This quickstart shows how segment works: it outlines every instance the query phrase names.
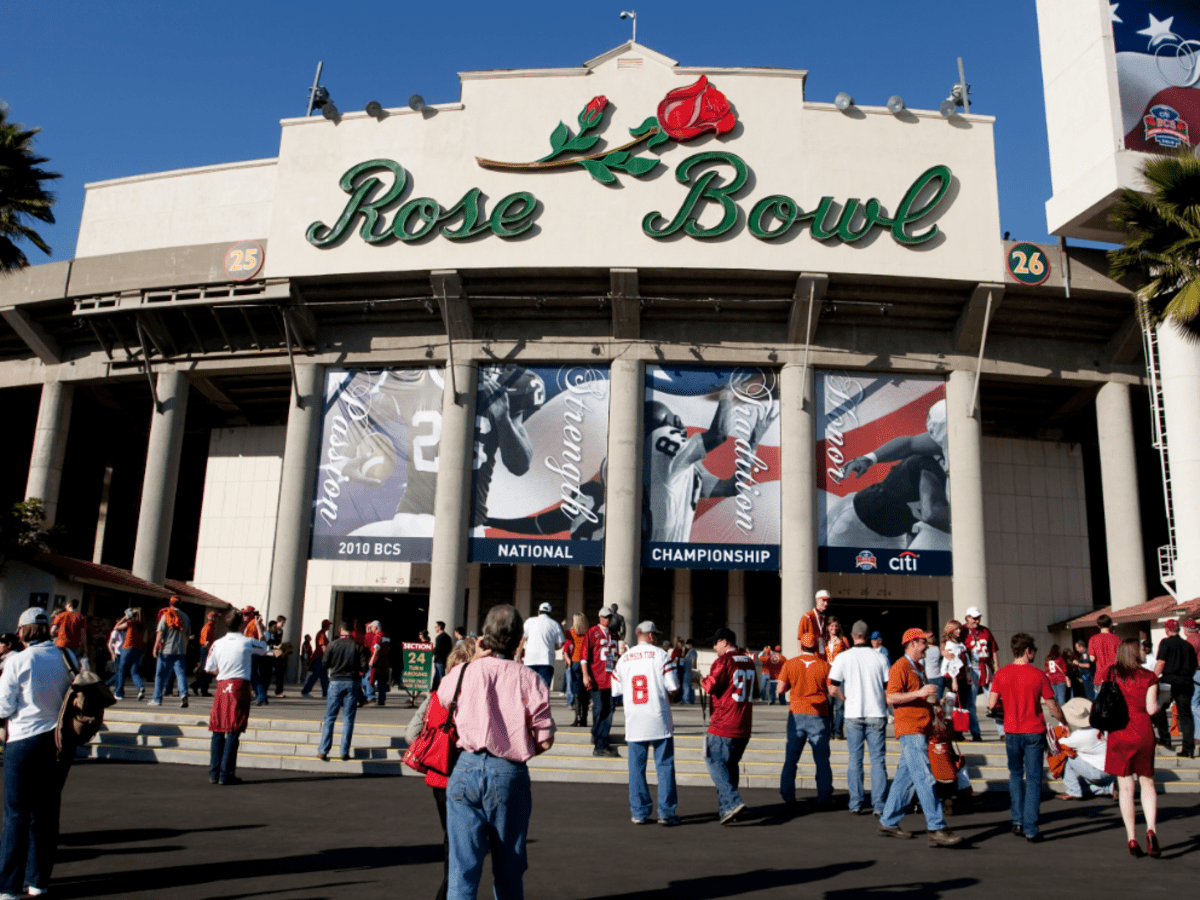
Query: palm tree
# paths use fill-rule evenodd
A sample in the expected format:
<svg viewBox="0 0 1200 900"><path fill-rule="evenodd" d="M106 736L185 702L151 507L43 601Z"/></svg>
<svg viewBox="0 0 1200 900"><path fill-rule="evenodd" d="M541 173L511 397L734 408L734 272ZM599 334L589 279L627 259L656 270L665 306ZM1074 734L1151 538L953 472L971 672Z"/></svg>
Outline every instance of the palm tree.
<svg viewBox="0 0 1200 900"><path fill-rule="evenodd" d="M1177 154L1153 157L1144 164L1142 174L1150 189L1149 193L1125 189L1111 215L1112 223L1126 233L1123 247L1109 252L1111 274L1116 279L1129 278L1139 286L1135 293L1139 316L1145 326L1155 327L1168 320L1190 341L1200 341L1200 160L1186 147Z"/></svg>
<svg viewBox="0 0 1200 900"><path fill-rule="evenodd" d="M52 225L55 221L51 208L56 199L54 193L45 189L43 182L59 178L61 174L38 168L49 159L35 154L32 143L40 128L25 129L23 125L8 121L8 109L0 103L0 274L28 266L28 259L14 241L25 239L48 255L52 249L27 222L32 218Z"/></svg>

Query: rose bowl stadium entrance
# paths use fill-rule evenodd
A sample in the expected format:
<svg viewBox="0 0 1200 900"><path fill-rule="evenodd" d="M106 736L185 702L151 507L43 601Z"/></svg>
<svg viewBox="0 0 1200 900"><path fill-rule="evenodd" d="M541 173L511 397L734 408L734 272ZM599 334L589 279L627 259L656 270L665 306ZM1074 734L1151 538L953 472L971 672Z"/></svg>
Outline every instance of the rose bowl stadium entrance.
<svg viewBox="0 0 1200 900"><path fill-rule="evenodd" d="M940 638L942 623L938 621L938 601L895 601L854 600L834 597L828 611L839 619L844 633L848 636L855 621L861 619L866 622L872 632L877 631L881 632L891 660L895 662L904 651L900 641L905 630L916 627L935 633L935 638Z"/></svg>
<svg viewBox="0 0 1200 900"><path fill-rule="evenodd" d="M419 632L426 627L428 612L428 589L415 589L411 591L367 592L343 591L338 593L334 626L335 633L340 619L349 620L352 624L357 622L361 631L371 621L380 621L387 636L398 642L417 642ZM447 623L447 632L453 631L453 623Z"/></svg>

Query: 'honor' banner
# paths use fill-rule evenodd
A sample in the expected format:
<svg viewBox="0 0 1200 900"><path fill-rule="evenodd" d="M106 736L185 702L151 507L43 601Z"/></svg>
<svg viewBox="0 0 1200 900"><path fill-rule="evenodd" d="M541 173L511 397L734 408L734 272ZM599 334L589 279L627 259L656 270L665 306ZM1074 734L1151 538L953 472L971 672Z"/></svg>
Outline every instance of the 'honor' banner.
<svg viewBox="0 0 1200 900"><path fill-rule="evenodd" d="M438 368L327 371L323 407L322 435L313 513L311 559L392 560L422 562L431 560L435 496L442 418L443 374Z"/></svg>
<svg viewBox="0 0 1200 900"><path fill-rule="evenodd" d="M952 573L945 384L943 379L934 377L873 377L854 373L818 372L816 381L818 530L819 534L819 571L882 573L913 575L948 575Z"/></svg>
<svg viewBox="0 0 1200 900"><path fill-rule="evenodd" d="M646 367L643 551L643 565L662 568L778 570L780 536L779 399L777 374L772 370L728 367Z"/></svg>
<svg viewBox="0 0 1200 900"><path fill-rule="evenodd" d="M1121 0L1120 4L1110 3L1108 9L1114 41L1124 143L1127 149L1156 153L1196 146L1200 129L1200 12L1194 0Z"/></svg>
<svg viewBox="0 0 1200 900"><path fill-rule="evenodd" d="M603 564L605 484L609 404L609 371L605 368L584 366L532 367L509 364L480 367L476 403L472 508L469 556L470 561L596 566Z"/></svg>

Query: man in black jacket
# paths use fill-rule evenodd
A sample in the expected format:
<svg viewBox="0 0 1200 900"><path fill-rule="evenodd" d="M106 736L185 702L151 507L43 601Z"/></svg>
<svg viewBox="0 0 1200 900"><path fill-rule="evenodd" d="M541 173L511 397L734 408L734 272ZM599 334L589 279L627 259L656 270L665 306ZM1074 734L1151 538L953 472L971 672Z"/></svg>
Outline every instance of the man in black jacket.
<svg viewBox="0 0 1200 900"><path fill-rule="evenodd" d="M441 680L445 675L447 659L453 648L453 642L450 636L445 632L445 623L438 620L435 624L434 650L433 654L434 670L431 691L437 690Z"/></svg>
<svg viewBox="0 0 1200 900"><path fill-rule="evenodd" d="M328 761L328 754L332 746L333 727L340 706L344 721L340 747L342 761L350 759L350 749L361 681L368 667L368 659L365 649L351 638L352 628L350 622L342 621L339 627L339 637L328 645L325 652L324 660L330 684L318 755L321 760Z"/></svg>

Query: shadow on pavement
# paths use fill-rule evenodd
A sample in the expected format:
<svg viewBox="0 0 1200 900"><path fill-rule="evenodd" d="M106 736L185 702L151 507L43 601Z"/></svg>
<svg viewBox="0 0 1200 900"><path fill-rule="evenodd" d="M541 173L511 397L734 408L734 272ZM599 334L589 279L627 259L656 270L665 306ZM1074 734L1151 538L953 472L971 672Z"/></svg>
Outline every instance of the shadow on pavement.
<svg viewBox="0 0 1200 900"><path fill-rule="evenodd" d="M793 887L837 877L851 871L860 871L875 865L875 860L859 860L802 869L759 869L741 873L671 881L668 886L657 890L637 892L638 900L712 900L775 888ZM624 900L630 896L628 891L588 898L588 900ZM927 894L924 900L930 900Z"/></svg>

